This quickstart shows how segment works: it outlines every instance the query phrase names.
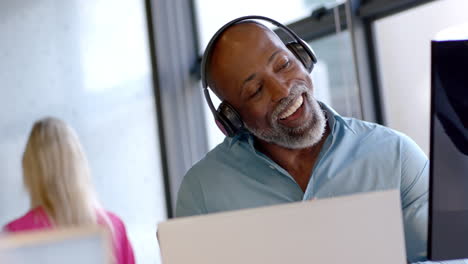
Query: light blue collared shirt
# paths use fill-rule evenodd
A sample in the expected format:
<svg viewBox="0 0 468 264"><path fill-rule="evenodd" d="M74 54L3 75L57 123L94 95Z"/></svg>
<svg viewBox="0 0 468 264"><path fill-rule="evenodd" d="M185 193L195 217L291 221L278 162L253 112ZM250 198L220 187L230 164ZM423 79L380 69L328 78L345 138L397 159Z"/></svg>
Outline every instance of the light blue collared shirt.
<svg viewBox="0 0 468 264"><path fill-rule="evenodd" d="M403 212L407 255L409 262L424 260L426 255L427 228L428 178L429 163L427 157L414 141L405 135L383 126L354 119L342 117L329 107L322 103L322 107L326 114L331 132L325 142L314 167L307 187L304 193L289 173L265 155L255 149L253 135L245 133L226 139L190 169L184 178L179 191L175 216L185 216L256 207L306 200L316 198L325 198L363 192L393 189L400 189Z"/></svg>

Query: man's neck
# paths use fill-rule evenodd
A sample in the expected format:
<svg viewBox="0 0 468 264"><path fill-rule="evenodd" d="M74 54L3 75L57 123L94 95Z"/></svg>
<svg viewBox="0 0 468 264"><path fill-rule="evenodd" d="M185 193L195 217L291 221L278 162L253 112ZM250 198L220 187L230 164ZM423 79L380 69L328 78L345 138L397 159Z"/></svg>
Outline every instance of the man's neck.
<svg viewBox="0 0 468 264"><path fill-rule="evenodd" d="M311 176L313 168L325 141L329 134L329 129L327 125L324 134L318 143L310 147L299 149L290 149L258 139L257 138L255 144L257 149L266 155L287 171L296 181L304 192Z"/></svg>

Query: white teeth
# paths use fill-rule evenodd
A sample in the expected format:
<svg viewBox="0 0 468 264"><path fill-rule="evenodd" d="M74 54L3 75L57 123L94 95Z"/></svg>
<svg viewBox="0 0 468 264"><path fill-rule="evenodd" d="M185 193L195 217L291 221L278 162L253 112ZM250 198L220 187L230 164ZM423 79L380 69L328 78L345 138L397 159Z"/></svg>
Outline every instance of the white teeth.
<svg viewBox="0 0 468 264"><path fill-rule="evenodd" d="M284 119L288 117L297 111L298 108L302 105L303 101L303 96L301 95L302 96L298 96L297 100L296 98L295 100L287 110L283 112L284 113L280 116L279 117L280 119Z"/></svg>

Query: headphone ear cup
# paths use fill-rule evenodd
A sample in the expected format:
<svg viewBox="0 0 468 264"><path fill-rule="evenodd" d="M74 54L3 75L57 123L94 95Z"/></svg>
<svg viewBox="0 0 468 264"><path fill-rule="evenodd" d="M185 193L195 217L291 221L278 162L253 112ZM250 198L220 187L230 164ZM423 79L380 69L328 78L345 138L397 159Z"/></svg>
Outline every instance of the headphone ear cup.
<svg viewBox="0 0 468 264"><path fill-rule="evenodd" d="M229 129L229 125L227 123L225 118L221 115L217 115L216 117L215 115L215 120L216 124L221 131L225 136L227 136L231 137L231 135L233 132Z"/></svg>
<svg viewBox="0 0 468 264"><path fill-rule="evenodd" d="M226 136L232 137L242 130L244 126L239 114L237 112L228 102L223 101L220 105L217 110L217 115L215 119L218 126L221 130Z"/></svg>
<svg viewBox="0 0 468 264"><path fill-rule="evenodd" d="M317 59L314 52L313 51L305 41L301 40L300 39L300 43L296 42L291 42L286 44L286 46L301 62L309 73L311 73L315 63L317 62Z"/></svg>

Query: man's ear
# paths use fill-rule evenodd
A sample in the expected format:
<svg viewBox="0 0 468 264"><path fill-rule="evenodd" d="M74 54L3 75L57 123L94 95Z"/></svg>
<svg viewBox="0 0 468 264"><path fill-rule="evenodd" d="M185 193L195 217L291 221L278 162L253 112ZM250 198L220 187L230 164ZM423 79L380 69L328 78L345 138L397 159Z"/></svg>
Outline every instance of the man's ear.
<svg viewBox="0 0 468 264"><path fill-rule="evenodd" d="M220 86L216 84L217 83L213 80L208 79L208 82L209 88L214 95L221 101L222 101L226 100L223 91L222 93L222 89L219 88Z"/></svg>

